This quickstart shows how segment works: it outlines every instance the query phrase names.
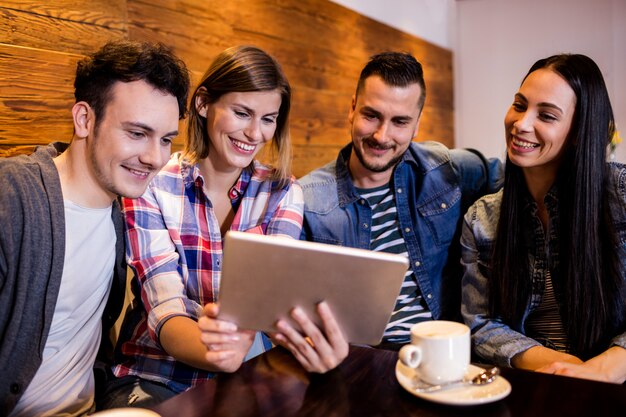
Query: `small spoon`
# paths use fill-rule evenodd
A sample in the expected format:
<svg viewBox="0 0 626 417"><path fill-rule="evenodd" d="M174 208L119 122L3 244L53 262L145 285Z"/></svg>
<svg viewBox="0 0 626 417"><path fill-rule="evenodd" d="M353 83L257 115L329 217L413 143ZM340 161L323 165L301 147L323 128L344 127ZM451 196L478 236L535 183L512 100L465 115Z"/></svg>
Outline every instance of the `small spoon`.
<svg viewBox="0 0 626 417"><path fill-rule="evenodd" d="M464 385L473 385L477 386L489 384L496 379L500 372L499 367L491 367L493 368L485 369L470 379L465 379L447 382L442 384L432 385L422 381L417 382L414 388L417 393L429 393Z"/></svg>

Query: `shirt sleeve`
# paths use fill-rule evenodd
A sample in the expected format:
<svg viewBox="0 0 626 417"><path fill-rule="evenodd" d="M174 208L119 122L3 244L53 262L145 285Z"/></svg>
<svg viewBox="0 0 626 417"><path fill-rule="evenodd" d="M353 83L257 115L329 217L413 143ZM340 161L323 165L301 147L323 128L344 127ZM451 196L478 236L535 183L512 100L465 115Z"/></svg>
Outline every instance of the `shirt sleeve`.
<svg viewBox="0 0 626 417"><path fill-rule="evenodd" d="M151 338L158 343L160 331L164 323L169 319L176 316L183 316L197 319L201 310L201 306L187 296L179 263L179 256L171 234L178 235L178 231L174 228L168 229L160 205L165 203L156 199L153 189L149 187L142 197L135 199L123 199L125 217L127 225L127 256L128 264L134 271L140 287L141 299L148 316L148 328Z"/></svg>
<svg viewBox="0 0 626 417"><path fill-rule="evenodd" d="M298 182L292 178L291 185L279 203L270 221L266 230L266 235L275 235L299 239L301 234L303 219L303 209L304 205L302 189Z"/></svg>
<svg viewBox="0 0 626 417"><path fill-rule="evenodd" d="M483 272L487 267L479 259L475 236L472 227L475 223L477 209L474 204L465 216L463 224L461 240L461 263L464 270L462 280L462 300L461 313L466 324L470 327L472 334L472 345L476 354L486 360L499 366L506 366L511 367L511 359L516 355L534 346L539 346L540 343L512 329L498 318L491 316L489 312L489 281Z"/></svg>

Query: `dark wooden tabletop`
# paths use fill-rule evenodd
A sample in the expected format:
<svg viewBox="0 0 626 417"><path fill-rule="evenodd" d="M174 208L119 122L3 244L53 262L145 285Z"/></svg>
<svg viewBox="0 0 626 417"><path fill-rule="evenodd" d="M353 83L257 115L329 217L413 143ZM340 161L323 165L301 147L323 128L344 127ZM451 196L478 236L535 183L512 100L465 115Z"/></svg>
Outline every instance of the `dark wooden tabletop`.
<svg viewBox="0 0 626 417"><path fill-rule="evenodd" d="M162 417L212 417L297 416L301 417L326 416L334 417L349 416L359 417L378 416L496 416L500 417L583 416L626 416L626 386L610 384L504 368L501 373L512 385L512 393L502 400L489 404L466 406L455 406L432 403L416 397L404 390L397 381L395 374L397 352L359 347L352 347L349 356L339 368L325 375L307 374L286 350L276 348L242 365L240 370L232 374L223 374L167 401L154 408Z"/></svg>

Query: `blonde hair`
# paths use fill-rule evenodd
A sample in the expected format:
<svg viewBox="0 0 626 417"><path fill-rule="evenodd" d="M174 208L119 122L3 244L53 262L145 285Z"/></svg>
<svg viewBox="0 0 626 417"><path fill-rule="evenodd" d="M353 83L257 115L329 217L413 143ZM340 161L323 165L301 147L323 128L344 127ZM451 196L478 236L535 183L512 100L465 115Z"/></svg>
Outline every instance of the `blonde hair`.
<svg viewBox="0 0 626 417"><path fill-rule="evenodd" d="M209 140L206 123L206 118L200 115L196 106L197 97L205 103L215 103L222 95L232 92L246 92L278 90L281 97L281 103L276 123L276 130L271 144L269 153L274 169L271 179L278 182L278 186L283 186L290 180L292 155L291 142L288 123L291 97L291 89L287 79L277 61L261 49L253 46L237 46L225 50L216 57L202 78L191 99L187 136L185 143L183 155L190 163L194 164L208 156L209 150ZM253 169L253 164L248 168Z"/></svg>

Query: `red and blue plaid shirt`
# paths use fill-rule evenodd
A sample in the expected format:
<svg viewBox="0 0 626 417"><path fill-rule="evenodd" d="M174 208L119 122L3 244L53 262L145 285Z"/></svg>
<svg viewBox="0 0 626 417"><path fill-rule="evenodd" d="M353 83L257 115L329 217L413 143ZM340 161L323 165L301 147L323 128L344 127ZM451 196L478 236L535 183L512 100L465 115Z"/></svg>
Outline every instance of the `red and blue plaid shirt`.
<svg viewBox="0 0 626 417"><path fill-rule="evenodd" d="M116 376L134 375L162 383L179 392L213 376L212 373L194 368L177 361L165 352L159 342L160 329L167 320L176 316L183 316L198 320L204 304L218 301L223 252L220 225L211 204L203 190L204 181L197 166L189 165L177 152L150 184L142 197L134 200L124 199L124 211L127 224L127 258L140 289L141 302L126 319L120 336L122 357L113 369ZM229 192L235 215L229 230L287 236L298 240L302 226L303 200L301 188L293 178L289 184L279 189L269 178L271 168L254 161L254 170L246 168ZM264 349L272 345L265 339Z"/></svg>

